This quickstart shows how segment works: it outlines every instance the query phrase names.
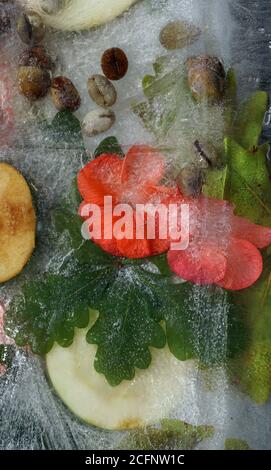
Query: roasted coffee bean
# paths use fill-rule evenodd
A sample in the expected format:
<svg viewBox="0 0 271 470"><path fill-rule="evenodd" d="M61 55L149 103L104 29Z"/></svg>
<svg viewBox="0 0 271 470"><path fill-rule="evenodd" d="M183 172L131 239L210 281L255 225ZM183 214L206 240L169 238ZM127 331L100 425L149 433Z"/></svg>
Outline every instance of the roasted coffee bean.
<svg viewBox="0 0 271 470"><path fill-rule="evenodd" d="M80 107L81 99L79 93L73 83L66 77L62 76L58 76L52 80L51 89L51 93L53 102L56 108L60 111L64 110L68 110L72 112L76 111Z"/></svg>
<svg viewBox="0 0 271 470"><path fill-rule="evenodd" d="M113 80L118 80L122 78L126 75L128 68L128 60L126 55L123 50L114 47L105 51L102 57L101 65L104 74L108 79Z"/></svg>
<svg viewBox="0 0 271 470"><path fill-rule="evenodd" d="M50 87L51 83L51 78L49 72L46 70L38 67L24 66L20 66L18 72L18 85L20 93L32 101L36 100L46 95Z"/></svg>
<svg viewBox="0 0 271 470"><path fill-rule="evenodd" d="M52 71L54 67L54 63L53 60L49 54L43 46L35 46L26 50L20 55L19 60L19 65L22 66L29 66L43 68Z"/></svg>

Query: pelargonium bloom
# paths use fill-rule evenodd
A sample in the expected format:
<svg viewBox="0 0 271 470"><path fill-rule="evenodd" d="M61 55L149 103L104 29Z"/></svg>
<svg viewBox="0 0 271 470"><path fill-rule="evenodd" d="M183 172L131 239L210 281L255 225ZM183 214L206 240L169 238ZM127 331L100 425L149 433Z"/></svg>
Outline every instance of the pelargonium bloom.
<svg viewBox="0 0 271 470"><path fill-rule="evenodd" d="M173 272L183 279L200 285L207 284L216 284L228 290L240 290L248 287L255 283L262 273L263 265L262 256L258 249L264 248L271 244L271 228L256 225L245 219L234 215L234 207L226 201L221 201L201 196L195 200L190 200L190 242L188 247L185 251L168 250L168 262Z"/></svg>
<svg viewBox="0 0 271 470"><path fill-rule="evenodd" d="M120 214L112 217L106 214L104 204L106 196L111 196L113 209L120 204L126 204L130 206L132 211L132 218L135 219L135 208L137 204L162 204L166 201L170 204L170 198L176 196L178 191L176 187L167 187L161 183L165 170L165 159L159 152L148 146L138 145L132 147L123 160L119 155L111 154L103 154L87 164L78 174L78 188L83 200L79 210L80 215L83 216L83 209L86 204L97 204L101 211L102 228L101 237L92 236L93 241L106 251L116 256L122 256L130 258L142 258L162 253L168 250L170 242L169 238L160 240L158 236L153 239L148 239L146 232L143 239L136 238L136 220L133 220L132 238L122 238L113 233L111 239L107 239L104 235L106 225L112 222L114 223L120 218ZM145 213L141 224L145 224Z"/></svg>

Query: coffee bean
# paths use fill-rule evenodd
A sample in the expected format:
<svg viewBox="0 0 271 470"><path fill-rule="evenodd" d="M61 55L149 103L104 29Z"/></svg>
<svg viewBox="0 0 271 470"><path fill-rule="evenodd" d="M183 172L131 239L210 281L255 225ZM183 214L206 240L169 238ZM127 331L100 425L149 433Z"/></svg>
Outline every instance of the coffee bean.
<svg viewBox="0 0 271 470"><path fill-rule="evenodd" d="M53 102L55 106L59 111L68 110L72 112L76 111L80 107L81 99L79 94L76 88L71 81L66 77L62 76L58 76L52 80L51 89L51 94Z"/></svg>
<svg viewBox="0 0 271 470"><path fill-rule="evenodd" d="M102 57L101 65L104 74L108 79L113 80L118 80L122 78L126 75L128 68L128 60L126 55L122 49L118 48L112 48L105 51Z"/></svg>
<svg viewBox="0 0 271 470"><path fill-rule="evenodd" d="M208 100L212 102L220 101L223 97L225 89L225 80L226 76L223 64L221 62L217 57L202 55L204 56L192 57L186 61L188 84L191 90L193 97L198 101Z"/></svg>
<svg viewBox="0 0 271 470"><path fill-rule="evenodd" d="M22 66L30 66L43 68L48 70L52 70L54 67L54 63L51 57L43 46L35 46L26 50L20 55L19 60L19 65Z"/></svg>
<svg viewBox="0 0 271 470"><path fill-rule="evenodd" d="M105 76L101 75L92 75L88 80L88 91L90 96L99 106L106 107L113 106L115 103L117 98L117 94L116 90L114 86Z"/></svg>
<svg viewBox="0 0 271 470"><path fill-rule="evenodd" d="M39 15L33 12L27 12L19 16L17 20L17 32L20 38L24 43L29 45L38 43L44 38L45 34L45 26L42 21Z"/></svg>
<svg viewBox="0 0 271 470"><path fill-rule="evenodd" d="M115 113L111 110L107 109L95 109L87 114L83 120L82 129L85 135L89 137L102 133L110 129L114 123L116 119Z"/></svg>
<svg viewBox="0 0 271 470"><path fill-rule="evenodd" d="M194 25L184 21L174 21L167 24L162 30L160 34L160 42L166 49L171 50L180 49L185 47L191 44L196 41L200 34L200 30Z"/></svg>
<svg viewBox="0 0 271 470"><path fill-rule="evenodd" d="M36 100L46 95L50 87L51 81L50 73L46 70L38 67L24 66L20 66L18 72L18 85L20 93L32 101Z"/></svg>

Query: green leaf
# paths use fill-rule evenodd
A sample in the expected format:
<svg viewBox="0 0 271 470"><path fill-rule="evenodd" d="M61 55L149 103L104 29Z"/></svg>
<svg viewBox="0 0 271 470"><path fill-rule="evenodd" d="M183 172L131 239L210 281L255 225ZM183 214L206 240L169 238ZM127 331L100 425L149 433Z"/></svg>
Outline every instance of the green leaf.
<svg viewBox="0 0 271 470"><path fill-rule="evenodd" d="M227 360L234 357L244 350L247 344L247 337L243 319L239 314L239 310L235 305L230 295L218 287L212 286L203 287L199 288L188 283L182 285L180 291L176 293L176 289L171 295L171 299L172 305L168 309L166 315L166 328L168 345L171 352L180 360L186 360L193 357L198 358L203 365L209 366L226 363ZM173 304L175 299L175 309Z"/></svg>
<svg viewBox="0 0 271 470"><path fill-rule="evenodd" d="M148 99L151 99L161 95L165 95L169 92L174 88L180 84L181 76L181 67L175 61L173 62L169 56L163 56L159 57L153 65L155 75L147 75L143 78L142 83L143 91L145 95Z"/></svg>
<svg viewBox="0 0 271 470"><path fill-rule="evenodd" d="M230 438L225 440L225 450L231 450L235 451L242 450L251 450L251 449L248 444L247 441L239 439L236 439Z"/></svg>
<svg viewBox="0 0 271 470"><path fill-rule="evenodd" d="M172 276L172 272L169 266L167 259L167 255L165 252L164 254L151 257L150 260L150 262L156 266L161 274L167 276L171 277Z"/></svg>
<svg viewBox="0 0 271 470"><path fill-rule="evenodd" d="M161 56L157 60L153 65L155 76L148 75L144 77L142 82L143 90L147 100L132 106L133 111L143 122L145 128L155 135L160 141L165 137L175 121L182 105L184 96L187 95L187 83L183 76L183 72L182 68L178 62L167 56Z"/></svg>
<svg viewBox="0 0 271 470"><path fill-rule="evenodd" d="M222 169L214 169L216 168L211 169L206 173L205 182L202 190L204 195L208 197L212 197L216 199L224 199L226 182L228 170L227 165Z"/></svg>
<svg viewBox="0 0 271 470"><path fill-rule="evenodd" d="M134 376L136 368L145 369L150 365L151 357L149 346L163 348L166 343L165 333L159 323L163 317L163 286L167 283L161 276L146 272L142 269L135 267L128 267L118 271L97 305L99 312L99 317L95 324L89 331L87 335L87 341L98 345L95 363L95 367L97 371L104 374L111 385L117 385L123 380L131 380Z"/></svg>
<svg viewBox="0 0 271 470"><path fill-rule="evenodd" d="M234 301L239 310L240 314L244 317L247 327L249 341L249 345L245 352L236 359L232 365L232 372L235 383L237 380L242 386L244 391L257 403L262 404L268 401L271 393L271 314L271 257L266 255L263 274L257 283L248 289L233 294Z"/></svg>
<svg viewBox="0 0 271 470"><path fill-rule="evenodd" d="M84 150L85 149L83 137L82 135L80 122L71 111L59 111L55 116L51 124L45 127L46 142L47 146L51 146L56 147L56 145L60 147L69 147L77 149Z"/></svg>
<svg viewBox="0 0 271 470"><path fill-rule="evenodd" d="M81 233L82 219L78 214L78 209L82 199L77 188L77 178L72 183L70 192L66 196L59 207L53 211L53 216L55 228L59 234L65 233L69 236L70 245L77 260L83 263L90 262L95 251L96 261L110 258L111 257L104 252L98 247L88 240L84 240Z"/></svg>
<svg viewBox="0 0 271 470"><path fill-rule="evenodd" d="M267 171L265 158L267 149L266 145L260 147L254 153L247 151L232 139L228 138L225 141L225 149L227 160L228 169L225 187L224 198L233 203L236 207L236 214L247 218L255 223L267 226L271 226L271 182Z"/></svg>
<svg viewBox="0 0 271 470"><path fill-rule="evenodd" d="M64 347L70 346L73 341L75 328L85 328L89 322L89 296L98 286L101 293L105 283L110 281L106 274L111 271L112 267L105 264L99 267L95 266L83 265L77 266L77 270L73 267L68 275L59 275L47 274L35 281L26 284L21 295L11 303L5 323L5 330L9 336L15 339L18 346L30 345L33 353L44 354L48 353L55 342Z"/></svg>
<svg viewBox="0 0 271 470"><path fill-rule="evenodd" d="M235 140L246 150L252 150L256 147L258 147L259 139L262 129L264 116L267 109L268 103L268 94L262 91L258 91L253 94L246 103L242 106L234 126L235 130L234 135Z"/></svg>
<svg viewBox="0 0 271 470"><path fill-rule="evenodd" d="M111 136L104 139L95 150L94 155L95 158L105 153L108 153L120 155L121 157L125 156L122 149L118 142L118 140L113 136Z"/></svg>
<svg viewBox="0 0 271 470"><path fill-rule="evenodd" d="M101 260L94 244L90 244L94 250L89 264L80 264L74 267L74 260L71 260L72 269L65 275L47 274L42 278L27 284L24 288L21 296L17 297L10 307L5 324L5 331L21 346L29 344L35 353L44 354L50 350L55 342L64 347L69 346L73 340L75 327L84 328L89 324L89 308L99 309L99 317L88 333L87 340L98 345L95 367L97 371L103 373L111 385L118 385L122 380L134 378L135 368L145 369L149 366L151 359L149 347L164 348L166 340L165 334L160 322L164 317L171 297L165 292L168 287L168 278L146 271L143 266L125 266L111 256Z"/></svg>
<svg viewBox="0 0 271 470"><path fill-rule="evenodd" d="M120 442L117 448L119 449L132 450L191 450L195 448L197 444L205 439L212 437L214 433L214 428L211 426L194 426L179 420L163 420L160 424L155 427L151 426L133 431L129 432Z"/></svg>

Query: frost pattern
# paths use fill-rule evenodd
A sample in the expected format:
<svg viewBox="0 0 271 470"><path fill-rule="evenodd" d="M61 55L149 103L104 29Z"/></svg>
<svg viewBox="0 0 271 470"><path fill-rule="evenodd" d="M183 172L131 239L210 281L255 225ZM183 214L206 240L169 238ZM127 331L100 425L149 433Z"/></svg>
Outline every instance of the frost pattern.
<svg viewBox="0 0 271 470"><path fill-rule="evenodd" d="M267 62L262 56L263 47L268 49L268 38L263 25L265 17L270 17L269 2L246 1L216 0L146 0L141 2L120 18L105 26L87 33L69 35L55 32L47 36L45 43L49 50L58 57L56 74L64 74L70 77L78 88L82 97L82 106L76 115L80 118L94 107L87 94L86 81L90 74L100 72L99 66L101 54L107 48L115 45L124 48L130 60L128 76L117 84L119 99L115 108L118 123L104 137L113 133L124 146L124 150L134 143L152 142L153 137L144 130L139 121L130 111L130 104L142 97L141 78L147 73L152 73L151 65L155 58L164 53L158 41L159 31L169 20L180 18L192 21L203 30L203 39L188 50L177 51L176 55L183 62L188 55L208 52L223 58L226 67L236 65L241 85L241 96L259 87L260 76L267 70ZM121 437L121 433L106 432L79 422L65 407L55 395L47 381L43 361L22 351L18 351L14 365L4 377L0 378L0 393L1 449L87 449L114 448ZM65 239L57 240L50 230L50 213L67 191L76 172L82 165L78 151L66 148L48 149L40 125L44 119L51 119L55 112L48 97L31 108L25 100L16 94L14 100L17 126L13 148L0 149L0 160L12 163L26 176L35 196L39 216L38 237L38 249L24 272L19 278L0 288L1 301L8 302L11 296L18 292L23 281L47 269L56 272L63 261L61 255L66 243ZM204 448L223 448L225 437L230 436L247 440L252 448L268 448L271 436L271 424L267 418L270 406L257 407L229 385L226 373L222 368L206 374L196 368L187 381L187 387L180 403L176 403L172 415L194 424L206 424L215 425L216 437L201 444ZM213 338L210 342L210 352L218 342L225 342L227 337L226 319L227 309L222 295L218 310L210 309L205 295L195 287L192 299L188 299L195 318L193 326L196 336L201 334L206 315L213 324ZM6 56L11 58L11 76L15 79L17 54L23 47L17 36L13 35L6 45ZM89 151L93 151L99 142L100 137L85 140ZM194 122L195 130L202 123ZM259 68L255 67L256 59L259 63Z"/></svg>

